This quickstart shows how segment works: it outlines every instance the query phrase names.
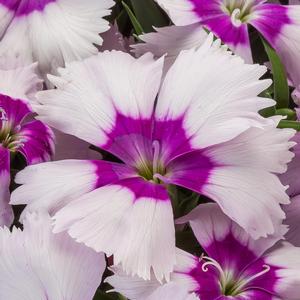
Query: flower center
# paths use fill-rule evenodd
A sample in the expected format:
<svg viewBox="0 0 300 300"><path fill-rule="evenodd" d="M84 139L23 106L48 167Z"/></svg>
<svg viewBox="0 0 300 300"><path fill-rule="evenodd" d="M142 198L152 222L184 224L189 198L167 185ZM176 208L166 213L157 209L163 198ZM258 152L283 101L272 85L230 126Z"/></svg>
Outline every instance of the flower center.
<svg viewBox="0 0 300 300"><path fill-rule="evenodd" d="M214 267L219 272L220 278L219 276L220 281L221 293L225 296L237 296L244 292L247 288L250 283L257 278L264 275L270 271L270 267L267 265L262 265L262 271L255 274L251 276L240 276L236 277L234 270L224 270L220 264L215 260L209 257L202 255L199 261L205 260L202 266L202 272L209 272L209 266Z"/></svg>
<svg viewBox="0 0 300 300"><path fill-rule="evenodd" d="M166 174L166 169L160 159L160 153L161 149L160 145L158 141L153 141L152 145L153 157L151 162L147 161L143 161L139 164L138 169L138 174L146 180L151 181L157 183L161 183L163 182L167 183L168 179L163 176Z"/></svg>
<svg viewBox="0 0 300 300"><path fill-rule="evenodd" d="M8 119L5 110L0 107L0 143L3 147L7 148L11 151L16 151L22 144L22 140L17 132L19 128L14 128L11 123Z"/></svg>
<svg viewBox="0 0 300 300"><path fill-rule="evenodd" d="M222 9L225 13L229 14L230 15L232 24L236 27L240 27L243 23L247 23L249 20L253 11L253 8L255 4L255 0L234 0L236 1L230 0L223 0Z"/></svg>

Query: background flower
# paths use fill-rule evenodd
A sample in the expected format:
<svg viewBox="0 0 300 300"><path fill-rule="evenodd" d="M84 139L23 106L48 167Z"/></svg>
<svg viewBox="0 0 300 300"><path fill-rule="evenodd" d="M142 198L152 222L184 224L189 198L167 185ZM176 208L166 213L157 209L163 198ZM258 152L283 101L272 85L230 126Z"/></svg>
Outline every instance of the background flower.
<svg viewBox="0 0 300 300"><path fill-rule="evenodd" d="M99 34L109 29L108 22L102 18L106 16L110 13L110 9L114 3L112 0L90 0L82 2L81 0L51 0L35 1L17 0L15 1L1 1L0 6L0 16L2 16L0 24L0 57L16 57L21 59L25 65L35 62L39 63L38 67L43 76L50 72L55 73L57 68L65 65L65 62L81 59L97 53L97 49L94 44L101 45L102 40Z"/></svg>
<svg viewBox="0 0 300 300"><path fill-rule="evenodd" d="M105 262L104 255L100 253L98 254L82 245L75 242L68 235L63 233L55 235L52 232L51 218L46 214L39 211L39 213L31 214L25 218L23 232L15 227L11 232L5 227L0 229L0 252L1 256L0 265L0 298L4 299L19 300L23 299L32 300L56 300L60 299L73 300L92 299L99 284L105 268Z"/></svg>

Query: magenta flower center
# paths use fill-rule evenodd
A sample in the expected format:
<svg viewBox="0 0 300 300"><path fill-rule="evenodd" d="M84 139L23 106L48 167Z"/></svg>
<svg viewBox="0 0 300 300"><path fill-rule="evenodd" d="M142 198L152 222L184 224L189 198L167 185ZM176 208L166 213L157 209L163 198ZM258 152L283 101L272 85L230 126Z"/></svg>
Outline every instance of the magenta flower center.
<svg viewBox="0 0 300 300"><path fill-rule="evenodd" d="M145 160L141 157L138 164L137 165L137 171L139 175L145 179L145 180L150 181L157 183L165 182L167 180L164 176L167 172L165 167L164 164L160 158L160 154L161 148L159 142L155 140L152 144L152 153L153 157L152 161L147 161L145 158Z"/></svg>
<svg viewBox="0 0 300 300"><path fill-rule="evenodd" d="M253 0L238 0L234 1L230 0L224 0L222 6L222 10L230 16L232 24L236 27L240 27L243 23L247 23L250 19L253 12L253 9L255 5L255 1Z"/></svg>
<svg viewBox="0 0 300 300"><path fill-rule="evenodd" d="M256 279L264 275L270 271L270 267L267 265L262 265L262 270L256 274L246 275L242 273L236 272L235 268L224 268L215 260L209 257L203 255L200 259L205 261L201 267L203 272L208 272L210 266L215 268L219 272L220 278L219 276L221 291L222 295L227 296L238 296L244 292L248 289L250 284Z"/></svg>
<svg viewBox="0 0 300 300"><path fill-rule="evenodd" d="M22 144L22 140L18 133L18 128L13 125L8 119L6 113L4 109L0 107L0 143L3 147L7 148L11 151L16 151Z"/></svg>

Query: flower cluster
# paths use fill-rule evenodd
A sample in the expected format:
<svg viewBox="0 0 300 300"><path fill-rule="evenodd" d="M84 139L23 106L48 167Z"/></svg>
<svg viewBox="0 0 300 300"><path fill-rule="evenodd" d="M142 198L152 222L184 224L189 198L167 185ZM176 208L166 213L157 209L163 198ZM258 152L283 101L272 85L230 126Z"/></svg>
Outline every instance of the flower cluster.
<svg viewBox="0 0 300 300"><path fill-rule="evenodd" d="M300 101L300 1L222 0L85 0L0 0L0 286L0 299L25 300L118 300L300 300L300 295L300 167L300 111L297 107Z"/></svg>

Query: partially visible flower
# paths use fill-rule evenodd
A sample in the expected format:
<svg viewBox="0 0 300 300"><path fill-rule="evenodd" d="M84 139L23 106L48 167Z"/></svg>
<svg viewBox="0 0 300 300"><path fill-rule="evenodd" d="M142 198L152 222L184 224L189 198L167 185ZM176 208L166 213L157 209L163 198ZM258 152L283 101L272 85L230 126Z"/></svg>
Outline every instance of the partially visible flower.
<svg viewBox="0 0 300 300"><path fill-rule="evenodd" d="M263 0L163 0L156 0L166 11L170 16L175 25L182 26L193 24L197 24L206 28L211 31L233 50L237 54L244 58L248 62L252 62L252 58L248 30L248 25L254 26L277 51L286 67L289 76L296 88L299 88L300 82L300 7L295 5L283 5L268 3Z"/></svg>
<svg viewBox="0 0 300 300"><path fill-rule="evenodd" d="M13 215L11 207L8 205L9 199L10 169L10 156L18 153L22 154L29 165L49 160L53 152L53 134L50 128L39 121L33 119L33 112L28 104L21 100L17 100L0 94L0 153L1 151L0 161L0 225L10 225L13 219Z"/></svg>
<svg viewBox="0 0 300 300"><path fill-rule="evenodd" d="M103 42L103 44L98 49L102 52L106 50L119 50L125 52L130 52L130 45L135 40L131 37L128 37L130 38L125 37L119 32L118 25L115 23L116 24L112 24L109 30L102 34Z"/></svg>
<svg viewBox="0 0 300 300"><path fill-rule="evenodd" d="M299 299L300 287L300 248L295 247L288 243L279 241L287 230L283 227L278 227L277 236L255 240L250 237L244 230L225 215L215 203L199 205L195 210L177 222L184 223L189 221L195 235L205 252L199 258L182 251L177 251L177 263L171 277L171 282L181 286L182 290L197 294L201 300L235 300L295 300ZM133 300L143 300L145 296L163 288L154 278L148 281L126 275L119 267L112 267L115 274L106 280L118 291ZM164 299L171 300L171 298Z"/></svg>
<svg viewBox="0 0 300 300"><path fill-rule="evenodd" d="M82 59L97 53L97 49L94 44L102 45L102 39L99 34L109 29L108 22L103 18L110 13L109 9L115 3L111 0L88 0L84 1L80 0L16 0L12 1L0 1L0 57L17 57L22 59L25 65L35 62L39 62L39 70L43 76L50 72L55 73L57 68L65 65L66 62Z"/></svg>
<svg viewBox="0 0 300 300"><path fill-rule="evenodd" d="M191 24L193 25L181 26L170 26L158 28L155 28L156 32L147 33L139 36L139 39L144 43L139 43L132 45L133 51L138 57L148 52L153 53L157 58L167 54L165 61L165 65L166 71L172 65L181 51L183 50L200 47L205 41L208 35L202 27L197 24Z"/></svg>
<svg viewBox="0 0 300 300"><path fill-rule="evenodd" d="M186 286L179 281L178 282L172 278L171 282L163 284L161 284L154 278L150 280L144 280L136 276L132 276L132 277L127 274L120 268L116 266L113 266L109 269L116 274L113 276L107 277L105 281L109 283L113 287L115 291L123 295L131 300L202 300L194 293L189 291ZM181 260L184 257L182 252L181 255L177 255L177 259ZM183 261L184 265L187 262Z"/></svg>
<svg viewBox="0 0 300 300"><path fill-rule="evenodd" d="M283 207L286 213L286 218L285 223L289 226L289 230L286 235L286 239L290 242L296 246L300 247L300 176L299 178L300 170L300 133L297 133L294 138L294 141L298 143L293 147L293 151L295 155L292 161L288 164L288 168L287 172L281 175L280 178L283 184L289 186L287 191L291 198L291 204Z"/></svg>
<svg viewBox="0 0 300 300"><path fill-rule="evenodd" d="M195 293L190 293L180 286L179 284L169 283L160 288L155 291L148 297L147 298L143 298L143 300L163 300L161 299L168 300L200 300L196 295Z"/></svg>
<svg viewBox="0 0 300 300"><path fill-rule="evenodd" d="M202 47L181 53L161 83L163 59L155 60L149 53L137 59L124 52L105 52L80 62L70 63L66 69L60 70L61 77L49 76L50 80L58 88L39 93L37 97L41 105L37 107L39 118L55 128L78 137L112 154L123 162L68 160L42 164L26 168L17 175L16 182L23 185L14 191L11 204L28 204L26 210L33 210L37 207L44 207L54 216L56 232L67 230L72 237L98 251L113 255L115 264L121 263L127 272L149 279L151 268L159 280L168 277L175 263L175 238L172 206L167 190L170 184L178 185L207 196L217 202L226 214L236 221L256 238L274 233L274 224L285 217L280 205L290 203L285 190L274 173L282 173L293 156L289 149L293 144L288 141L294 134L294 130L276 128L277 121L263 118L257 111L274 104L273 100L256 96L271 84L270 80L259 80L266 70L264 66L246 64L239 58L221 48L219 41L213 42L212 34Z"/></svg>
<svg viewBox="0 0 300 300"><path fill-rule="evenodd" d="M25 299L30 300L92 300L98 286L101 282L101 278L106 266L105 259L103 253L96 253L92 250L72 240L68 235L63 233L57 234L52 234L52 222L48 214L40 212L27 215L24 224L24 230L13 228L11 233L8 228L0 228L0 299L19 300Z"/></svg>
<svg viewBox="0 0 300 300"><path fill-rule="evenodd" d="M54 161L66 159L102 159L102 155L99 152L92 149L90 144L72 135L66 134L61 132L57 130L53 130L55 135L55 152L52 159Z"/></svg>
<svg viewBox="0 0 300 300"><path fill-rule="evenodd" d="M9 203L10 195L9 189L10 183L10 154L8 150L6 149L1 145L0 146L0 227L6 225L8 226L12 224L14 218L12 209L10 205L7 203Z"/></svg>
<svg viewBox="0 0 300 300"><path fill-rule="evenodd" d="M37 91L41 90L43 85L42 80L38 77L37 72L37 63L35 63L25 66L21 60L17 59L11 59L13 60L5 59L0 59L0 93L7 95L13 98L20 99L33 103L34 103L34 98Z"/></svg>

